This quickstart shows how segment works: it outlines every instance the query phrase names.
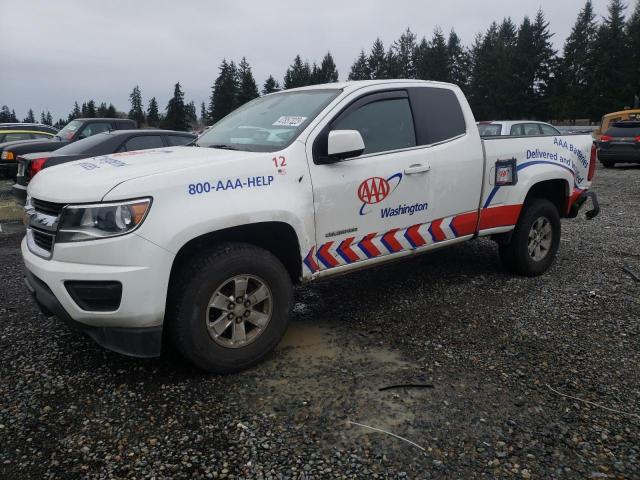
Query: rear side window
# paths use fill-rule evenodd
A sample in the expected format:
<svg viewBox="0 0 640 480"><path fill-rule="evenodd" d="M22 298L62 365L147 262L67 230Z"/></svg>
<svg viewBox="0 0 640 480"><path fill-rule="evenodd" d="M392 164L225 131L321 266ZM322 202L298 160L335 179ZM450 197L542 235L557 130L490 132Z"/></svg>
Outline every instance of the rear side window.
<svg viewBox="0 0 640 480"><path fill-rule="evenodd" d="M528 123L530 124L524 124L524 135L529 136L541 135L540 134L540 130L538 124L534 124Z"/></svg>
<svg viewBox="0 0 640 480"><path fill-rule="evenodd" d="M168 135L167 138L169 146L181 146L191 142L195 139L194 138L189 136Z"/></svg>
<svg viewBox="0 0 640 480"><path fill-rule="evenodd" d="M501 135L502 125L498 124L479 124L478 127L480 136L497 136Z"/></svg>
<svg viewBox="0 0 640 480"><path fill-rule="evenodd" d="M510 135L513 136L520 136L524 135L523 124L516 124L512 126L510 130Z"/></svg>
<svg viewBox="0 0 640 480"><path fill-rule="evenodd" d="M141 136L135 137L129 140L125 144L126 151L142 150L154 148L159 148L164 146L162 140L160 136L150 135L145 136Z"/></svg>
<svg viewBox="0 0 640 480"><path fill-rule="evenodd" d="M407 148L416 146L415 130L408 98L391 98L366 104L342 117L332 126L332 130L358 130L363 138L365 147L364 154Z"/></svg>
<svg viewBox="0 0 640 480"><path fill-rule="evenodd" d="M466 133L466 126L464 116L458 100L454 92L448 89L431 87L418 87L408 89L416 123L416 131L419 145L427 145L444 141L454 138Z"/></svg>
<svg viewBox="0 0 640 480"><path fill-rule="evenodd" d="M7 142L25 140L29 140L32 138L30 133L7 133L2 140L3 142ZM2 134L0 134L1 138Z"/></svg>
<svg viewBox="0 0 640 480"><path fill-rule="evenodd" d="M543 135L558 135L561 133L553 127L549 125L544 124L540 124L540 127Z"/></svg>

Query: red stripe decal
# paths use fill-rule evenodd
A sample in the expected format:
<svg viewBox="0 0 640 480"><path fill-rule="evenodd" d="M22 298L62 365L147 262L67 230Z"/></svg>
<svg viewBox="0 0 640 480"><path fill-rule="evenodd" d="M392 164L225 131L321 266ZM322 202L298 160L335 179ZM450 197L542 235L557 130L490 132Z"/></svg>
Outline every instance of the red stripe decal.
<svg viewBox="0 0 640 480"><path fill-rule="evenodd" d="M475 211L456 216L452 221L452 225L457 236L461 236L470 235L474 233L476 228L478 217L478 213Z"/></svg>
<svg viewBox="0 0 640 480"><path fill-rule="evenodd" d="M441 229L440 226L442 222L442 218L438 220L434 221L431 224L431 231L435 241L442 241L446 239L446 235L444 233Z"/></svg>
<svg viewBox="0 0 640 480"><path fill-rule="evenodd" d="M377 247L373 244L371 240L376 236L376 233L371 233L363 238L359 243L360 247L369 258L379 256L380 252Z"/></svg>
<svg viewBox="0 0 640 480"><path fill-rule="evenodd" d="M426 242L419 232L419 228L423 225L422 224L418 224L408 228L405 235L412 243L415 248L421 247L426 244Z"/></svg>
<svg viewBox="0 0 640 480"><path fill-rule="evenodd" d="M489 207L491 208L482 209L480 219L480 224L479 229L481 230L503 226L511 226L516 224L523 205L505 205L507 206Z"/></svg>
<svg viewBox="0 0 640 480"><path fill-rule="evenodd" d="M392 254L403 249L402 245L399 243L395 237L395 233L400 229L392 229L385 234L382 238L382 241Z"/></svg>
<svg viewBox="0 0 640 480"><path fill-rule="evenodd" d="M335 267L339 264L337 260L333 257L329 251L329 249L333 243L333 240L322 245L318 250L317 256L327 268Z"/></svg>
<svg viewBox="0 0 640 480"><path fill-rule="evenodd" d="M348 259L348 263L354 262L359 260L358 255L352 250L351 245L355 237L349 237L341 242L337 250L342 254L343 258Z"/></svg>

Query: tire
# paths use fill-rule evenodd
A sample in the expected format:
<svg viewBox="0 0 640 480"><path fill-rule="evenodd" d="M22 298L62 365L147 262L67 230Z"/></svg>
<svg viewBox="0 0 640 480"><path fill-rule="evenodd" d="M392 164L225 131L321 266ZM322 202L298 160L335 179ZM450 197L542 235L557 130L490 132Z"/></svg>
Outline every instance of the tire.
<svg viewBox="0 0 640 480"><path fill-rule="evenodd" d="M526 202L512 235L509 244L499 245L499 253L502 264L510 271L517 274L531 277L540 275L547 271L554 261L560 242L561 227L558 210L549 200L534 198ZM529 247L534 247L532 254ZM530 244L530 235L533 235L532 239Z"/></svg>
<svg viewBox="0 0 640 480"><path fill-rule="evenodd" d="M290 276L281 262L268 251L248 244L226 243L195 255L183 266L173 283L176 287L169 296L168 313L168 330L174 344L181 354L201 369L214 373L227 373L243 370L262 361L278 344L286 331L293 300L293 291ZM246 296L239 302L233 302L233 296L245 284ZM256 302L266 294L267 299ZM252 301L256 304L248 306Z"/></svg>
<svg viewBox="0 0 640 480"><path fill-rule="evenodd" d="M610 160L600 160L600 161L604 168L614 168L615 166L615 162Z"/></svg>

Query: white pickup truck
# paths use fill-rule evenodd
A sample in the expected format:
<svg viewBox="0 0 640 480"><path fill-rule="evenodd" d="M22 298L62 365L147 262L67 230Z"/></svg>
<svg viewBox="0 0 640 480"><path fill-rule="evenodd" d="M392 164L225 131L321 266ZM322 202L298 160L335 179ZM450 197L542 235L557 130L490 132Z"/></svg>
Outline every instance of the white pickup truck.
<svg viewBox="0 0 640 480"><path fill-rule="evenodd" d="M267 95L242 106L205 132L194 145L116 154L77 161L43 170L29 185L26 209L27 234L22 244L27 283L42 311L78 326L102 346L126 354L143 357L160 355L163 337L170 339L187 358L203 369L221 373L245 368L263 359L278 344L286 329L293 298L292 285L342 274L484 236L496 240L504 266L519 275L539 275L546 271L554 260L560 241L560 217L574 217L589 197L594 205L587 218L598 214L597 198L589 189L595 166L595 149L590 135L480 138L472 112L460 89L451 84L417 81L366 81L320 85Z"/></svg>

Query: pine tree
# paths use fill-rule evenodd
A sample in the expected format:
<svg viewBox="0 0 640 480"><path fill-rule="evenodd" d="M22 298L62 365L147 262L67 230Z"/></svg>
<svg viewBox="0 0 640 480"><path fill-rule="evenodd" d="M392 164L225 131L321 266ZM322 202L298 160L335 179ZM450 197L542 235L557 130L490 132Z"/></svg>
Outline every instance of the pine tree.
<svg viewBox="0 0 640 480"><path fill-rule="evenodd" d="M145 123L145 118L141 93L140 89L137 84L133 89L129 97L131 108L127 117L137 122L139 127Z"/></svg>
<svg viewBox="0 0 640 480"><path fill-rule="evenodd" d="M471 68L471 59L468 50L462 46L460 39L453 29L452 29L449 35L447 45L449 68L449 77L450 81L466 91L470 80Z"/></svg>
<svg viewBox="0 0 640 480"><path fill-rule="evenodd" d="M28 109L28 114L23 121L23 123L35 123L35 120L34 113L32 109Z"/></svg>
<svg viewBox="0 0 640 480"><path fill-rule="evenodd" d="M262 91L262 93L266 95L267 94L275 92L280 90L280 86L278 82L276 81L272 75L270 75L265 82Z"/></svg>
<svg viewBox="0 0 640 480"><path fill-rule="evenodd" d="M310 85L311 83L312 72L308 62L302 62L300 55L296 55L293 64L287 69L284 80L284 89L290 89Z"/></svg>
<svg viewBox="0 0 640 480"><path fill-rule="evenodd" d="M88 117L87 116L87 105L84 101L81 107L81 116L84 118Z"/></svg>
<svg viewBox="0 0 640 480"><path fill-rule="evenodd" d="M195 101L192 101L185 105L187 122L193 129L193 126L197 124L198 119L197 118L197 113L196 106L194 102Z"/></svg>
<svg viewBox="0 0 640 480"><path fill-rule="evenodd" d="M416 77L421 79L450 82L449 65L449 53L446 40L440 29L436 28L430 43L423 38L420 43L416 48L414 57L415 65Z"/></svg>
<svg viewBox="0 0 640 480"><path fill-rule="evenodd" d="M163 121L163 127L169 129L181 131L189 131L189 126L187 120L187 109L184 102L184 94L179 83L176 83L174 89L174 95L169 101L166 108L166 115Z"/></svg>
<svg viewBox="0 0 640 480"><path fill-rule="evenodd" d="M408 28L393 45L393 50L397 72L400 78L412 79L416 78L415 54L417 46L416 43L416 35Z"/></svg>
<svg viewBox="0 0 640 480"><path fill-rule="evenodd" d="M328 53L324 56L319 69L316 75L316 83L322 84L323 83L330 83L337 82L339 77L336 65L332 56L330 52L326 52Z"/></svg>
<svg viewBox="0 0 640 480"><path fill-rule="evenodd" d="M46 125L46 114L44 110L41 113L40 119L40 123ZM11 121L9 115L9 120L7 121Z"/></svg>
<svg viewBox="0 0 640 480"><path fill-rule="evenodd" d="M97 116L96 113L95 100L91 100L87 102L86 107L86 117L89 118L94 118Z"/></svg>
<svg viewBox="0 0 640 480"><path fill-rule="evenodd" d="M55 128L60 129L64 127L66 123L62 118L59 118L57 122L53 125Z"/></svg>
<svg viewBox="0 0 640 480"><path fill-rule="evenodd" d="M258 97L259 95L258 89L249 64L244 56L238 66L238 89L236 101L238 107Z"/></svg>
<svg viewBox="0 0 640 480"><path fill-rule="evenodd" d="M0 110L0 123L13 123L12 117L13 119L13 117L12 113L7 105L3 105Z"/></svg>
<svg viewBox="0 0 640 480"><path fill-rule="evenodd" d="M201 102L200 113L200 123L204 126L206 126L208 122L208 115L205 102Z"/></svg>
<svg viewBox="0 0 640 480"><path fill-rule="evenodd" d="M69 115L67 120L68 122L74 119L79 118L81 117L82 113L77 101L74 103L74 107L72 111Z"/></svg>
<svg viewBox="0 0 640 480"><path fill-rule="evenodd" d="M640 81L640 0L637 0L635 9L628 21L626 28L630 55L629 62L628 83L630 92L634 98L633 105L636 108L640 108Z"/></svg>
<svg viewBox="0 0 640 480"><path fill-rule="evenodd" d="M152 127L158 127L160 123L159 110L157 101L155 97L152 97L149 101L147 113L146 117L148 125Z"/></svg>
<svg viewBox="0 0 640 480"><path fill-rule="evenodd" d="M384 60L385 69L383 78L388 79L396 79L402 77L400 61L394 50L393 46L387 50L385 55Z"/></svg>
<svg viewBox="0 0 640 480"><path fill-rule="evenodd" d="M231 112L237 107L238 85L238 76L236 67L234 61L228 62L224 58L219 68L219 75L216 79L212 88L212 94L210 104L210 110L209 117L211 122L215 123L222 118Z"/></svg>
<svg viewBox="0 0 640 480"><path fill-rule="evenodd" d="M97 117L102 118L108 117L108 108L106 103L105 102L101 102L101 103L97 109L96 114Z"/></svg>
<svg viewBox="0 0 640 480"><path fill-rule="evenodd" d="M378 37L373 44L367 61L368 65L368 69L371 79L381 79L392 78L388 75L387 62L386 64L387 58L384 46L381 40Z"/></svg>
<svg viewBox="0 0 640 480"><path fill-rule="evenodd" d="M107 118L117 118L118 116L117 110L116 109L113 104L110 103L107 109Z"/></svg>
<svg viewBox="0 0 640 480"><path fill-rule="evenodd" d="M596 58L594 64L594 88L591 93L589 115L593 119L598 119L605 113L622 109L626 106L630 106L633 100L630 86L623 81L629 78L630 65L629 61L631 54L625 26L624 11L626 7L621 0L610 0L608 7L608 15L604 19L598 30L595 43Z"/></svg>
<svg viewBox="0 0 640 480"><path fill-rule="evenodd" d="M52 114L48 111L47 111L44 124L47 125L52 126L53 122ZM15 118L15 115L14 116Z"/></svg>
<svg viewBox="0 0 640 480"><path fill-rule="evenodd" d="M562 103L557 107L557 113L559 117L572 119L588 117L589 113L585 101L593 90L594 78L593 64L595 60L595 37L596 27L595 16L591 0L587 0L579 14L569 36L565 42L563 56L556 70L557 83L554 95L557 101Z"/></svg>
<svg viewBox="0 0 640 480"><path fill-rule="evenodd" d="M350 72L348 78L350 80L366 80L371 78L370 75L367 57L363 49L360 54L353 64Z"/></svg>

